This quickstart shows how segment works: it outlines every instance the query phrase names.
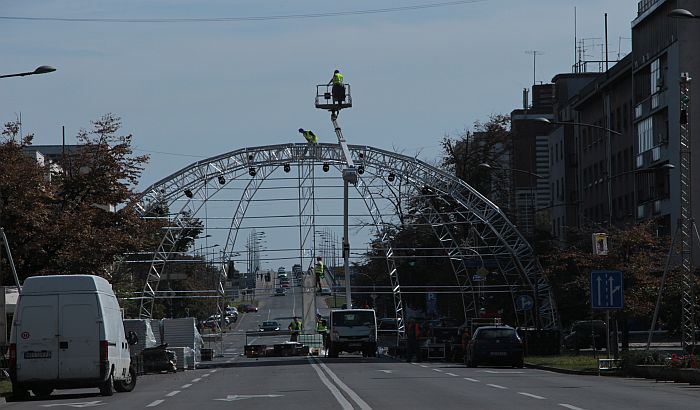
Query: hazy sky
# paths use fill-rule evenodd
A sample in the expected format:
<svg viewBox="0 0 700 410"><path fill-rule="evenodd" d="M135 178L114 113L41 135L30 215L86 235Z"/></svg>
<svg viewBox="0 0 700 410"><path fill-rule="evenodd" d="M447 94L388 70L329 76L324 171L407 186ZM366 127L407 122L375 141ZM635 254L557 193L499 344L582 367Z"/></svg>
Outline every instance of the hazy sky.
<svg viewBox="0 0 700 410"><path fill-rule="evenodd" d="M139 19L261 17L358 11L436 3L425 0L400 1L364 0L350 2L258 0L122 0L118 2L99 0L25 1L0 0L0 75L28 71L40 65L53 65L58 71L40 76L0 79L0 120L7 122L21 114L25 132L36 133L35 144L61 144L61 126L65 124L68 144L92 120L109 111L123 118L124 132L133 134L137 152L152 155L140 189L196 160L244 147L303 140L296 130L300 127L314 129L322 141L335 141L327 113L314 109L315 84L327 82L334 68L339 68L352 86L354 106L339 118L348 142L391 149L434 162L439 154L439 141L444 134L455 134L494 113L507 113L521 105L523 88L532 85L533 73L531 50L539 50L536 80L547 82L557 73L570 72L574 59L574 7L578 14L578 38L604 38L604 12L609 14L609 49L612 60L630 51L630 21L635 17L637 0L486 0L448 6L405 11L310 18L288 18L217 22L156 23L80 22L5 19L9 17ZM590 47L588 59L601 59L601 47Z"/></svg>

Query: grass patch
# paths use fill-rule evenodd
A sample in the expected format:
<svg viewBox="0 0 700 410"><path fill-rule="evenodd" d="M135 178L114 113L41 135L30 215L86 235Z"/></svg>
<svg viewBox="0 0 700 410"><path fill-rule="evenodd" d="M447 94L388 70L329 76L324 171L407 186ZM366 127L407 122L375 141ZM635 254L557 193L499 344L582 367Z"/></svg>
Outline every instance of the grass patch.
<svg viewBox="0 0 700 410"><path fill-rule="evenodd" d="M588 352L575 355L572 354L568 355L567 354L556 356L527 356L524 362L538 365L564 369L573 370L593 370L597 371L598 367L598 358L603 358L608 357L603 354L598 354L597 359L592 352Z"/></svg>

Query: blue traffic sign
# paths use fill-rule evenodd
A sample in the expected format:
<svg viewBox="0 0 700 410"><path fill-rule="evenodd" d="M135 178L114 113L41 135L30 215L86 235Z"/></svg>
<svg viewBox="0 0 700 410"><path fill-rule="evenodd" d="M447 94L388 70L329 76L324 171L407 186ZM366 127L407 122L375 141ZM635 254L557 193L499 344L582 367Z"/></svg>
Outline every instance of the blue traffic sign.
<svg viewBox="0 0 700 410"><path fill-rule="evenodd" d="M534 304L534 299L529 295L520 295L516 300L516 306L519 311L527 311L533 308Z"/></svg>
<svg viewBox="0 0 700 410"><path fill-rule="evenodd" d="M610 271L600 270L598 271L591 271L590 278L590 283L591 305L592 309L623 309L623 275L621 271Z"/></svg>

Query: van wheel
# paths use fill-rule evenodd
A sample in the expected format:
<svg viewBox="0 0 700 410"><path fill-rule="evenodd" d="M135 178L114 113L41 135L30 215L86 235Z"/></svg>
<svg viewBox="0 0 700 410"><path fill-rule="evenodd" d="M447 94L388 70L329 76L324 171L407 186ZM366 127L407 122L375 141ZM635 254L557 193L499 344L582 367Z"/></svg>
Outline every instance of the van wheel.
<svg viewBox="0 0 700 410"><path fill-rule="evenodd" d="M50 396L54 389L50 387L42 387L40 388L33 388L32 391L34 395L40 398L47 398Z"/></svg>
<svg viewBox="0 0 700 410"><path fill-rule="evenodd" d="M112 374L110 374L107 380L100 385L99 389L102 396L112 396L114 393L114 380Z"/></svg>
<svg viewBox="0 0 700 410"><path fill-rule="evenodd" d="M114 387L117 392L130 392L134 389L136 384L137 376L136 372L132 366L130 366L129 371L125 379L126 380L115 381Z"/></svg>

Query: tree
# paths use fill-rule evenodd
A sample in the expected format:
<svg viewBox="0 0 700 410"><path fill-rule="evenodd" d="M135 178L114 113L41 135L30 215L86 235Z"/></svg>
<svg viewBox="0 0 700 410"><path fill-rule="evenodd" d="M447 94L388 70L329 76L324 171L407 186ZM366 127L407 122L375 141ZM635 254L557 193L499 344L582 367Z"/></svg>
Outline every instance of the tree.
<svg viewBox="0 0 700 410"><path fill-rule="evenodd" d="M121 125L118 117L108 114L93 122L92 131L81 130L78 135L78 147L70 150L57 166L50 164L41 164L26 154L31 152L31 136L22 138L22 142L17 142L19 128L16 123L6 123L1 151L3 156L0 168L0 221L8 233L20 277L49 274L94 274L108 277L115 259L124 253L146 248L155 248L161 222L141 218L135 207L140 195L134 190L148 156L134 156L131 147L132 135L117 135Z"/></svg>

